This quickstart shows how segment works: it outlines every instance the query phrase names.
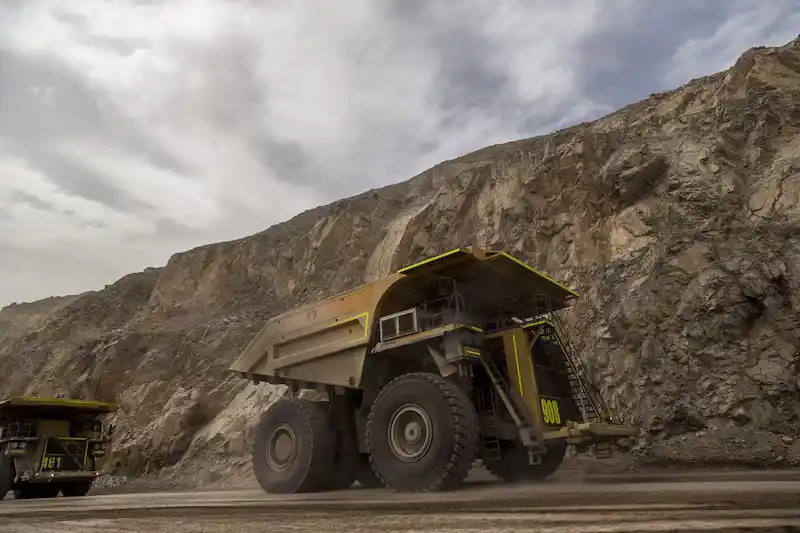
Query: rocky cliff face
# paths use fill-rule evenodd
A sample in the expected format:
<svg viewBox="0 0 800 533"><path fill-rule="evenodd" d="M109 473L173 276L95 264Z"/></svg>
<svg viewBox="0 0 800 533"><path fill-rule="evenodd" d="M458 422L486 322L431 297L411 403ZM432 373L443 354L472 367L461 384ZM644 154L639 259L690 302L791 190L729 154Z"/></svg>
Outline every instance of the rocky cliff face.
<svg viewBox="0 0 800 533"><path fill-rule="evenodd" d="M673 92L658 94L599 120L540 137L487 148L437 166L405 182L314 209L256 235L175 254L165 267L128 276L98 292L7 308L0 312L0 372L9 377L0 383L0 393L89 394L121 401L113 465L121 474L136 475L162 470L228 476L232 466L247 464L251 423L280 391L266 385L257 388L227 375L226 368L269 316L385 274L415 260L470 243L475 235L480 245L509 250L576 288L583 297L566 319L608 402L624 418L644 425L643 437L636 448L641 460L778 464L800 460L800 448L793 438L800 432L800 108L800 39L781 47L751 49L728 71L694 81Z"/></svg>

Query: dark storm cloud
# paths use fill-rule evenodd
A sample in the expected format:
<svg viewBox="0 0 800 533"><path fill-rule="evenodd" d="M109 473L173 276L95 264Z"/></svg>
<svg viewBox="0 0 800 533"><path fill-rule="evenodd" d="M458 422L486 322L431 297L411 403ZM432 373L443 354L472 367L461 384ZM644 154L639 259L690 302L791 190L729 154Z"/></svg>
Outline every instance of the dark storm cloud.
<svg viewBox="0 0 800 533"><path fill-rule="evenodd" d="M581 43L580 63L577 68L579 91L597 101L618 108L643 99L653 93L674 89L675 80L666 79L674 66L673 57L681 46L691 40L709 39L734 16L759 6L759 2L748 0L694 0L690 2L664 2L652 0L642 0L633 18L610 13L597 32L585 36ZM800 7L800 0L775 0L763 3L763 8L775 11L775 20L759 29L759 41L743 43L743 47L766 43L785 19L782 15L796 14ZM741 54L746 50L737 48L735 54ZM677 82L688 83L688 78ZM702 74L711 74L713 69ZM708 61L717 59L709 56Z"/></svg>
<svg viewBox="0 0 800 533"><path fill-rule="evenodd" d="M119 113L112 104L104 100L105 92L61 60L39 54L13 52L0 48L0 139L8 139L16 154L36 163L36 167L47 174L54 183L69 193L99 202L118 209L130 211L142 208L145 204L132 198L110 180L56 151L57 143L74 139L91 139L98 147L111 143L123 144L130 152L142 154L155 166L182 172L186 169L165 151L152 143L138 127Z"/></svg>
<svg viewBox="0 0 800 533"><path fill-rule="evenodd" d="M184 224L168 219L161 219L156 222L154 234L168 236L170 240L175 240L194 243L194 245L198 245L207 244L207 240L201 232ZM136 234L123 237L123 242L134 244L138 244L146 246L152 242L152 235L146 234ZM183 250L175 250L176 252Z"/></svg>
<svg viewBox="0 0 800 533"><path fill-rule="evenodd" d="M320 181L316 166L313 163L312 156L308 154L300 142L289 140L277 140L265 132L250 139L252 149L264 166L273 170L275 174L279 179L307 185L312 185Z"/></svg>
<svg viewBox="0 0 800 533"><path fill-rule="evenodd" d="M437 98L443 111L454 118L473 113L477 110L484 112L488 109L500 110L513 108L518 102L508 87L510 82L508 73L498 68L496 59L497 51L479 24L461 25L458 16L447 17L447 13L442 11L440 5L415 0L410 2L402 1L391 1L387 7L387 16L396 26L397 33L415 39L423 39L433 54L440 54L441 66L436 83ZM464 10L471 9L468 3Z"/></svg>
<svg viewBox="0 0 800 533"><path fill-rule="evenodd" d="M111 131L111 125L100 109L97 91L88 84L82 76L58 59L38 54L13 52L0 48L0 117L0 135L27 143L40 143L73 135L93 135L99 130L106 132Z"/></svg>
<svg viewBox="0 0 800 533"><path fill-rule="evenodd" d="M609 20L608 25L599 32L588 36L582 43L581 62L577 69L580 91L617 109L646 97L651 93L674 88L665 86L664 78L671 64L670 60L678 47L690 38L707 37L729 18L731 8L724 2L698 0L693 2L657 2L642 0L647 7L640 9L635 25L626 17L619 20Z"/></svg>
<svg viewBox="0 0 800 533"><path fill-rule="evenodd" d="M19 191L12 194L11 201L14 202L19 202L27 204L36 209L44 211L55 211L53 204L43 201L38 197Z"/></svg>
<svg viewBox="0 0 800 533"><path fill-rule="evenodd" d="M123 191L109 183L103 177L79 164L73 160L53 151L38 143L25 144L21 143L16 146L15 152L29 161L35 161L38 170L52 177L52 182L68 193L98 202L123 212L135 212L143 208L147 205L132 198Z"/></svg>
<svg viewBox="0 0 800 533"><path fill-rule="evenodd" d="M182 59L182 65L177 77L186 80L192 88L189 92L184 85L176 85L169 98L169 104L165 110L171 120L189 131L196 123L201 123L217 132L223 138L239 139L266 171L272 171L278 179L292 183L311 184L319 182L319 168L313 164L312 157L300 142L284 139L271 123L268 109L270 90L257 75L259 56L252 52L260 47L253 37L232 32L226 35L224 41L212 47L190 42L179 42L174 45L174 53Z"/></svg>

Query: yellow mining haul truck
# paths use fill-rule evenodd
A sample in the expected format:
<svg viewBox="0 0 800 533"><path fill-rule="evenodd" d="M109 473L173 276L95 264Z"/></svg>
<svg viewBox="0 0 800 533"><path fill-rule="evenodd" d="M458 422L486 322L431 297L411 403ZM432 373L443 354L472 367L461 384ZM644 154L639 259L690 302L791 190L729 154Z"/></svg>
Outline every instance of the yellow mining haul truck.
<svg viewBox="0 0 800 533"><path fill-rule="evenodd" d="M66 497L86 496L98 474L98 464L105 455L105 448L110 439L110 433L104 429L102 418L117 410L117 406L109 403L74 399L35 397L15 397L0 401L0 501L12 490L16 499L47 498L55 497L60 493Z"/></svg>
<svg viewBox="0 0 800 533"><path fill-rule="evenodd" d="M498 478L508 482L548 478L561 464L568 444L597 448L598 453L610 452L614 440L637 434L637 428L613 422L599 395L593 390L555 312L573 304L577 294L503 251L456 249L405 268L356 289L271 318L229 369L252 381L288 385L290 393L266 410L255 433L253 464L258 481L266 492L287 493L344 489L356 480L368 487L386 486L401 491L432 491L456 488L465 478L477 458ZM325 391L325 401L302 400L295 393L303 388Z"/></svg>

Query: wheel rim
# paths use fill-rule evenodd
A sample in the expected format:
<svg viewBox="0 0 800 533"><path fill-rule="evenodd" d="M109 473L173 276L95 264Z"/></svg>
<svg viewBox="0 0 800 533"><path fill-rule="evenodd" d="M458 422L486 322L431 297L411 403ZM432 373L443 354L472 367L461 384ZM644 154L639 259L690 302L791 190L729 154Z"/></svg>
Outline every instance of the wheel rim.
<svg viewBox="0 0 800 533"><path fill-rule="evenodd" d="M417 404L404 404L393 414L388 427L388 440L391 451L399 459L405 462L415 462L425 455L431 446L433 434L431 419L426 411Z"/></svg>
<svg viewBox="0 0 800 533"><path fill-rule="evenodd" d="M266 457L268 465L272 470L280 472L285 471L292 465L296 455L296 436L294 430L287 424L282 423L276 426L271 432L267 441Z"/></svg>

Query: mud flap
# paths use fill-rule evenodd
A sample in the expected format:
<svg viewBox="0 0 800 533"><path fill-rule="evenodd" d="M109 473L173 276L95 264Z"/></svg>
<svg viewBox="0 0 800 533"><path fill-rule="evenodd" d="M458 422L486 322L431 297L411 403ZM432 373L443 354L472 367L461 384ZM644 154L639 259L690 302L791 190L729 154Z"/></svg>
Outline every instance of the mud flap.
<svg viewBox="0 0 800 533"><path fill-rule="evenodd" d="M9 457L3 454L0 454L0 500L3 499L11 488L14 480L15 471L12 457Z"/></svg>

